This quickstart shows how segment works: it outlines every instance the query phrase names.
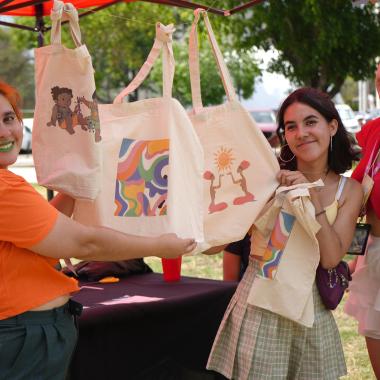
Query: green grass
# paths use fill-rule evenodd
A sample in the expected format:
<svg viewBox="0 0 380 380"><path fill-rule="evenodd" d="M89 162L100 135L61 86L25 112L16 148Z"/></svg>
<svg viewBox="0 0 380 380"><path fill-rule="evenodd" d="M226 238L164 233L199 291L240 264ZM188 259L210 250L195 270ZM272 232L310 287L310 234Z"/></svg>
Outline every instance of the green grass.
<svg viewBox="0 0 380 380"><path fill-rule="evenodd" d="M343 311L343 306L347 296L346 294L342 302L334 313L335 318L340 332L347 365L348 375L341 379L346 380L374 380L375 378L369 361L364 338L357 334L357 324L354 319L346 315ZM196 277L217 279L222 280L222 256L219 254L211 256L201 255L184 257L182 267L182 275ZM145 258L145 260L155 272L162 273L161 261L157 258Z"/></svg>

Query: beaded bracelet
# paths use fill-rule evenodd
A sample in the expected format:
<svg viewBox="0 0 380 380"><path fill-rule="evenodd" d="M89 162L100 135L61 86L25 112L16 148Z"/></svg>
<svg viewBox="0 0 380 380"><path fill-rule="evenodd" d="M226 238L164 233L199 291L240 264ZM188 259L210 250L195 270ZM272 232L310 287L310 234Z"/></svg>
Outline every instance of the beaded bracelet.
<svg viewBox="0 0 380 380"><path fill-rule="evenodd" d="M317 217L321 215L326 213L326 211L324 208L323 210L315 214L315 217Z"/></svg>

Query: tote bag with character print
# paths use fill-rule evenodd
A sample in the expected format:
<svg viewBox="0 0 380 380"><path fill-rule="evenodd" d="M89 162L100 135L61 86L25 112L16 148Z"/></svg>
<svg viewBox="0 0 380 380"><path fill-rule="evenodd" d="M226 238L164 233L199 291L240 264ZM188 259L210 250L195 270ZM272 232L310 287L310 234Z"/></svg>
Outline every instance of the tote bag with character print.
<svg viewBox="0 0 380 380"><path fill-rule="evenodd" d="M201 248L206 249L212 246L217 246L242 239L249 229L258 214L278 185L276 175L279 170L278 162L266 139L249 114L238 101L230 76L217 43L206 12L197 8L189 39L189 63L193 105L193 109L190 113L190 118L203 147L205 155L205 170L203 174L203 206L205 243ZM203 15L209 39L224 87L228 99L224 104L213 107L203 107L201 96L197 33L197 25L201 14Z"/></svg>
<svg viewBox="0 0 380 380"><path fill-rule="evenodd" d="M33 154L38 183L50 189L65 193L75 198L94 199L99 191L100 163L100 146L101 136L95 89L94 74L90 55L85 45L81 44L81 35L78 22L78 13L72 4L55 1L51 14L52 25L51 34L51 45L35 49L36 106L34 115L33 136ZM68 19L71 35L76 46L76 49L69 49L61 44L61 23Z"/></svg>
<svg viewBox="0 0 380 380"><path fill-rule="evenodd" d="M100 193L94 202L82 200L76 202L74 214L75 219L85 224L106 226L127 233L148 236L155 236L165 233L172 232L181 237L191 237L199 241L203 241L202 206L202 189L203 153L201 145L185 110L171 95L175 64L172 49L172 34L174 30L172 25L157 24L154 45L146 61L133 81L115 99L113 104L99 105L99 114L102 127L102 146L103 170ZM123 102L123 98L136 89L147 76L161 51L163 52L163 96L129 103Z"/></svg>

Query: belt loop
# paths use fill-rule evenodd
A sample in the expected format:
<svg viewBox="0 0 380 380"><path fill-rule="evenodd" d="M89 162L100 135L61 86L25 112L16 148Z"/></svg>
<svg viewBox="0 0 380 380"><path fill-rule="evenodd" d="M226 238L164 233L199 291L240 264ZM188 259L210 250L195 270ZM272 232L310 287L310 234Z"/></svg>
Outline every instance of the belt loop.
<svg viewBox="0 0 380 380"><path fill-rule="evenodd" d="M16 325L20 325L21 323L20 324L21 319L20 315L16 315L12 318L14 318L16 322Z"/></svg>
<svg viewBox="0 0 380 380"><path fill-rule="evenodd" d="M72 315L74 320L74 324L78 332L79 332L78 318L82 313L83 309L83 305L71 299L69 299L68 304L70 314Z"/></svg>

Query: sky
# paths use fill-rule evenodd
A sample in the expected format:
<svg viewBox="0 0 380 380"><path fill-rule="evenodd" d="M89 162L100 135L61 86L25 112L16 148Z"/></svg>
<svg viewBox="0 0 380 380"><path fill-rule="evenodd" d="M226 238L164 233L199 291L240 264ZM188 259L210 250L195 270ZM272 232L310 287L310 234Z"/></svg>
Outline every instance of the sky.
<svg viewBox="0 0 380 380"><path fill-rule="evenodd" d="M247 100L242 100L242 104L248 109L259 108L268 108L277 109L288 94L292 88L290 82L281 74L270 73L265 70L270 60L278 54L274 50L267 52L260 50L257 53L257 58L263 62L259 66L263 71L263 75L255 80L255 90L253 95L254 96Z"/></svg>

